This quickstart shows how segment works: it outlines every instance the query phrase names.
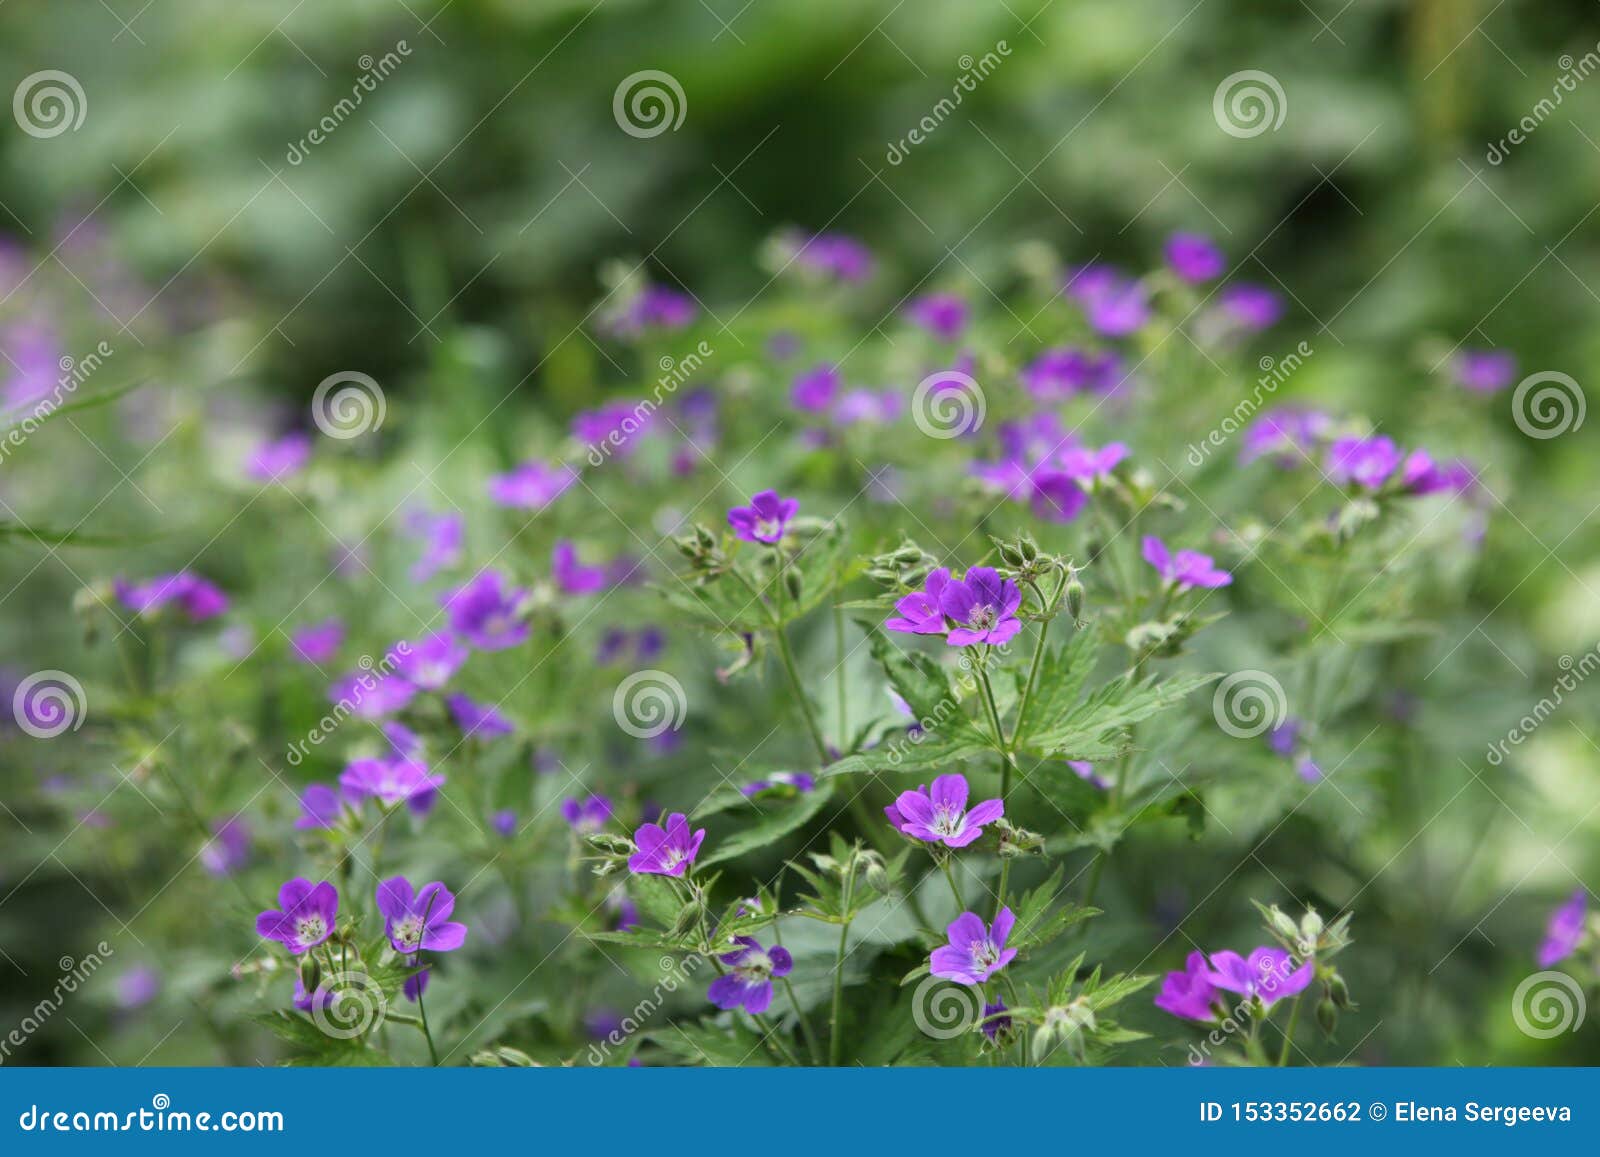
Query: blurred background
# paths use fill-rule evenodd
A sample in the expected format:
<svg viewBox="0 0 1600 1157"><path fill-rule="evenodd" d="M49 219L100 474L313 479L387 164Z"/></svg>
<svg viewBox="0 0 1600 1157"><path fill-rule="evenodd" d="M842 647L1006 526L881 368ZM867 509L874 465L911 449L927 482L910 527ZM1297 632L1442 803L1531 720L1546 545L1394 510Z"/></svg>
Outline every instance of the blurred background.
<svg viewBox="0 0 1600 1157"><path fill-rule="evenodd" d="M973 284L1004 298L1042 243L1069 261L1149 262L1171 230L1202 230L1289 303L1280 339L1315 343L1317 395L1415 429L1446 418L1453 401L1422 386L1462 346L1512 349L1525 369L1593 376L1600 300L1600 22L1588 0L600 0L82 0L0 6L0 91L50 69L72 77L83 120L65 132L0 131L1 377L26 367L24 325L45 304L63 317L57 344L76 357L109 342L105 384L142 380L185 389L203 405L294 413L327 374L356 365L446 427L453 410L517 391L512 411L567 417L623 378L582 327L621 269L684 289L724 318L761 301L772 283L762 248L786 226L867 237L884 264L862 315L883 316L916 285ZM1594 814L1599 701L1585 688L1492 787L1455 766L1412 767L1405 806L1422 819L1466 788L1474 809L1373 845L1386 899L1358 919L1355 937L1397 946L1363 981L1372 993L1404 974L1434 981L1384 998L1390 1022L1360 1059L1411 1063L1530 1059L1519 1033L1487 1042L1467 1006L1508 999L1553 904L1600 873ZM1446 632L1471 689L1434 695L1425 726L1481 769L1482 733L1501 733L1548 690L1557 657L1593 646L1600 633L1592 426L1556 441L1504 438L1486 565ZM23 1016L58 956L47 930L106 916L28 824L37 805L8 790L5 823L32 854L0 857L1 1020ZM93 546L6 536L0 651L18 671L65 665L79 643L68 607ZM6 525L82 526L82 534L158 532L170 490L87 503L144 461L85 456L72 479L26 459L0 464ZM648 138L621 131L613 105L623 79L644 70L667 71L682 90L682 124ZM1280 122L1260 132L1219 132L1219 89L1252 69L1273 78ZM105 1063L83 1034L55 1031L39 1061ZM8 785L44 773L30 747L6 749ZM1592 1028L1558 1055L1572 1062L1600 1060ZM217 1059L199 1046L154 1058L176 1063ZM1206 893L1198 877L1171 885L1191 905ZM1548 832L1571 836L1552 857Z"/></svg>

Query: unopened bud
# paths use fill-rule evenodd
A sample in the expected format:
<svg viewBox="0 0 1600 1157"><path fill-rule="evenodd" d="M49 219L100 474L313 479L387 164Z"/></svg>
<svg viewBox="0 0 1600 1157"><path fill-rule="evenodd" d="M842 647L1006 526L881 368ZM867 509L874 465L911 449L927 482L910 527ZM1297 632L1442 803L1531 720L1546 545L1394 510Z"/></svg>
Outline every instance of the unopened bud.
<svg viewBox="0 0 1600 1157"><path fill-rule="evenodd" d="M803 577L799 571L794 569L785 570L784 579L785 587L791 599L797 601L801 598L803 590Z"/></svg>
<svg viewBox="0 0 1600 1157"><path fill-rule="evenodd" d="M1330 978L1328 984L1329 998L1338 1008L1347 1010L1353 1007L1346 983L1338 973L1334 973Z"/></svg>
<svg viewBox="0 0 1600 1157"><path fill-rule="evenodd" d="M1316 1009L1316 1017L1318 1025L1326 1035L1331 1036L1336 1031L1338 1020L1338 1010L1332 1001L1326 998L1318 1002Z"/></svg>
<svg viewBox="0 0 1600 1157"><path fill-rule="evenodd" d="M303 991L308 994L314 993L320 984L321 978L321 963L314 954L308 952L302 958L299 965L299 977Z"/></svg>
<svg viewBox="0 0 1600 1157"><path fill-rule="evenodd" d="M1069 613L1075 621L1081 620L1085 599L1085 589L1082 583L1074 577L1066 586L1065 595Z"/></svg>

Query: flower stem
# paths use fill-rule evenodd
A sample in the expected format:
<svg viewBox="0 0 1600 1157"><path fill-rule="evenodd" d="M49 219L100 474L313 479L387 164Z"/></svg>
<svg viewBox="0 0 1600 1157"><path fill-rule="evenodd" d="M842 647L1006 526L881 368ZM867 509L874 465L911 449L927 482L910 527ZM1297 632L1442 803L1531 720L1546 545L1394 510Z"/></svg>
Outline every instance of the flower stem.
<svg viewBox="0 0 1600 1157"><path fill-rule="evenodd" d="M1001 871L996 908L996 918L1000 911L1006 907L1006 898L1009 874L1011 866L1011 857L1007 856L1001 859Z"/></svg>
<svg viewBox="0 0 1600 1157"><path fill-rule="evenodd" d="M992 729L994 746L1001 757L1001 795L1002 801L1009 792L1011 770L1014 762L1003 730L994 696L985 668L987 655L981 651L974 665L974 669Z"/></svg>
<svg viewBox="0 0 1600 1157"><path fill-rule="evenodd" d="M845 877L841 914L843 919L834 972L830 1023L829 1060L830 1067L839 1067L842 1044L841 1019L842 1011L843 971L850 925L855 870L853 863Z"/></svg>
<svg viewBox="0 0 1600 1157"><path fill-rule="evenodd" d="M1290 1015L1285 1031L1284 1042L1277 1063L1277 1067L1286 1067L1289 1056L1303 996L1297 995L1292 1003Z"/></svg>
<svg viewBox="0 0 1600 1157"><path fill-rule="evenodd" d="M780 625L774 628L774 636L782 662L792 687L798 705L814 744L821 764L825 765L830 761L827 746L813 713L797 670L790 645L784 628Z"/></svg>
<svg viewBox="0 0 1600 1157"><path fill-rule="evenodd" d="M431 1032L425 1008L423 986L419 983L417 995L417 1001L422 1031L426 1041L432 1067L439 1067L439 1060L436 1048Z"/></svg>
<svg viewBox="0 0 1600 1157"><path fill-rule="evenodd" d="M848 718L848 688L846 666L846 633L842 608L834 605L833 615L836 656L836 685L838 712L839 749L842 753L850 747L850 734Z"/></svg>
<svg viewBox="0 0 1600 1157"><path fill-rule="evenodd" d="M947 854L941 858L939 862L957 905L958 913L964 913L966 909L962 895L954 876L951 865L953 857Z"/></svg>

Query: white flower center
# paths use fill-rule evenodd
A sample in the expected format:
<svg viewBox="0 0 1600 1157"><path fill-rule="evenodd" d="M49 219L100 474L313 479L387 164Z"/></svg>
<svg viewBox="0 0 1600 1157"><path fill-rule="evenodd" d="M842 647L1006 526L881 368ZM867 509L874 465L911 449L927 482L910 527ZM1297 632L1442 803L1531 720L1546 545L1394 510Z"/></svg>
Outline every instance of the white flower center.
<svg viewBox="0 0 1600 1157"><path fill-rule="evenodd" d="M397 922L394 929L393 939L401 945L408 949L414 948L419 944L423 929L423 922L419 917L412 915L404 918Z"/></svg>
<svg viewBox="0 0 1600 1157"><path fill-rule="evenodd" d="M309 944L320 940L327 934L327 928L326 923L320 914L298 918L296 922L296 930L297 938L303 943Z"/></svg>
<svg viewBox="0 0 1600 1157"><path fill-rule="evenodd" d="M964 812L959 809L954 809L946 805L936 805L932 829L937 833L943 836L954 836L964 830L965 824Z"/></svg>

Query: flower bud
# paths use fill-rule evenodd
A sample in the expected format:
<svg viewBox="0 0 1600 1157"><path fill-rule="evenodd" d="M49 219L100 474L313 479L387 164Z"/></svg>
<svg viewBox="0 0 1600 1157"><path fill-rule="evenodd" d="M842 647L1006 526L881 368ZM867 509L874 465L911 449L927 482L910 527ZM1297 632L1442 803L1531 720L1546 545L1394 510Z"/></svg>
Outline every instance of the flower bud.
<svg viewBox="0 0 1600 1157"><path fill-rule="evenodd" d="M1340 974L1334 972L1328 982L1329 999L1340 1009L1348 1010L1353 1007L1346 983Z"/></svg>
<svg viewBox="0 0 1600 1157"><path fill-rule="evenodd" d="M299 966L299 977L302 988L308 994L315 993L321 981L321 965L314 953L308 952L301 959Z"/></svg>
<svg viewBox="0 0 1600 1157"><path fill-rule="evenodd" d="M1068 610L1074 621L1081 621L1086 592L1084 585L1074 576L1068 583L1065 590L1065 596Z"/></svg>
<svg viewBox="0 0 1600 1157"><path fill-rule="evenodd" d="M1316 1017L1318 1025L1326 1035L1331 1036L1336 1031L1338 1020L1338 1011L1334 1004L1331 1000L1325 998L1318 1002L1316 1009Z"/></svg>
<svg viewBox="0 0 1600 1157"><path fill-rule="evenodd" d="M785 587L790 598L795 601L799 601L803 591L803 577L799 571L791 568L785 571L784 578Z"/></svg>

